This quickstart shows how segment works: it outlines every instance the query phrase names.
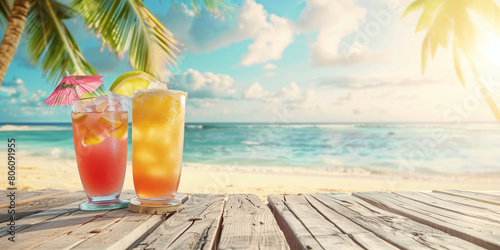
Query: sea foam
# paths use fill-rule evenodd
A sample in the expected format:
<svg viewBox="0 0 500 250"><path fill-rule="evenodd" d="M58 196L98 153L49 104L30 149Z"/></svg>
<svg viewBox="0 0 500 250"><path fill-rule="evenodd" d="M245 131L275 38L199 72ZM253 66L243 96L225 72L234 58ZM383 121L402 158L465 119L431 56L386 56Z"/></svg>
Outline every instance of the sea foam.
<svg viewBox="0 0 500 250"><path fill-rule="evenodd" d="M0 131L45 131L64 130L72 130L72 128L70 127L50 126L39 126L19 125L11 125L7 124L0 127Z"/></svg>

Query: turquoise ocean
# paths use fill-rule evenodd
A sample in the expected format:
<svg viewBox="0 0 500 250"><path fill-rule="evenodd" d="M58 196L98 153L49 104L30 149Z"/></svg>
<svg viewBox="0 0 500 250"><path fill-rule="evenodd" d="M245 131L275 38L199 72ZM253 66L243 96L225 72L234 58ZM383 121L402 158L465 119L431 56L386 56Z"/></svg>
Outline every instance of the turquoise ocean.
<svg viewBox="0 0 500 250"><path fill-rule="evenodd" d="M331 168L372 168L405 171L450 173L473 173L500 172L500 124L319 124L270 124L248 123L186 123L183 162L210 165L238 164L240 166L253 166ZM22 151L24 157L35 156L75 159L71 123L19 123L17 124L0 124L0 139L16 138L18 150ZM131 131L129 131L129 160L131 160Z"/></svg>

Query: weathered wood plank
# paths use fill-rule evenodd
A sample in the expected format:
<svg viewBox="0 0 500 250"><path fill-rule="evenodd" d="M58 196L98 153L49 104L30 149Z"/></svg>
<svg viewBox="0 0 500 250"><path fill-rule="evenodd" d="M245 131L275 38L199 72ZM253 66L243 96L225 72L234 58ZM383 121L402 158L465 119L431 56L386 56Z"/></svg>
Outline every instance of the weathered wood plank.
<svg viewBox="0 0 500 250"><path fill-rule="evenodd" d="M324 249L334 248L358 249L363 249L347 235L343 234L341 230L327 220L312 207L303 195L284 195L282 200L295 217L300 220L302 224L320 245ZM305 245L303 248L307 248Z"/></svg>
<svg viewBox="0 0 500 250"><path fill-rule="evenodd" d="M68 249L72 248L77 249L123 249L128 247L152 227L163 220L161 215L152 216L147 214L132 213L126 209L112 210L100 216L88 223L82 225L70 231L40 245L36 248L43 249ZM186 194L178 194L176 197L184 201L188 200Z"/></svg>
<svg viewBox="0 0 500 250"><path fill-rule="evenodd" d="M323 249L320 245L307 229L303 226L300 220L296 218L290 210L284 203L285 202L280 202L282 195L275 194L277 195L268 195L268 201L271 206L272 211L279 226L284 234L291 249Z"/></svg>
<svg viewBox="0 0 500 250"><path fill-rule="evenodd" d="M311 194L313 197L329 208L347 217L355 223L368 230L379 237L397 247L404 249L421 249L425 248L440 249L482 249L482 248L464 240L451 236L431 227L415 222L409 219L386 211L378 208L360 199L350 195Z"/></svg>
<svg viewBox="0 0 500 250"><path fill-rule="evenodd" d="M38 200L44 199L69 193L71 191L53 190L43 190L41 191L33 191L25 192L13 191L9 191L9 193L11 192L15 192L15 205L17 206ZM0 198L0 208L5 208L9 207L9 206L11 199L10 197L3 197L5 198Z"/></svg>
<svg viewBox="0 0 500 250"><path fill-rule="evenodd" d="M82 191L76 192L62 195L43 199L33 201L26 203L20 205L16 204L15 213L16 211L16 220L19 220L24 217L43 211L66 205L76 201L84 202L86 198L86 194ZM9 220L10 214L0 214L0 222L4 222Z"/></svg>
<svg viewBox="0 0 500 250"><path fill-rule="evenodd" d="M64 206L45 211L25 217L16 222L16 226L19 226L16 231L16 240L15 249L33 248L51 240L99 217L108 212L109 210L89 212L90 211L80 211L78 207L82 200L80 200ZM122 197L126 199L135 196L135 192L131 191L122 193ZM3 236L0 240L7 240L4 238L8 237L6 230L1 232Z"/></svg>
<svg viewBox="0 0 500 250"><path fill-rule="evenodd" d="M371 232L367 232L369 233L360 233L348 234L351 238L365 249L371 249L390 250L395 250L399 249L395 246L381 239L376 236Z"/></svg>
<svg viewBox="0 0 500 250"><path fill-rule="evenodd" d="M397 249L396 247L378 237L371 232L363 228L357 224L340 214L330 209L310 195L308 193L305 197L308 202L321 214L329 221L337 226L343 233L347 234L356 242L361 246L366 249Z"/></svg>
<svg viewBox="0 0 500 250"><path fill-rule="evenodd" d="M175 214L162 223L133 249L137 249L204 249L211 249L215 247L216 238L220 229L220 222L223 210L225 196L218 194L193 194L183 206L183 210Z"/></svg>
<svg viewBox="0 0 500 250"><path fill-rule="evenodd" d="M471 199L463 197L434 192L426 192L425 194L438 199L444 200L450 202L461 204L472 207L477 209L486 210L492 213L499 214L500 216L500 206L495 205L488 203L486 203Z"/></svg>
<svg viewBox="0 0 500 250"><path fill-rule="evenodd" d="M258 196L251 194L230 194L227 200L223 215L221 236L218 249L289 249L285 238L269 208Z"/></svg>
<svg viewBox="0 0 500 250"><path fill-rule="evenodd" d="M406 191L404 192L393 192L396 194L409 199L419 202L423 203L429 206L459 214L484 220L491 222L500 224L500 214L491 211L486 208L482 207L477 207L465 205L459 202L454 202L450 200L445 200L437 198L424 192ZM490 204L484 203L485 206ZM499 210L500 206L497 206Z"/></svg>
<svg viewBox="0 0 500 250"><path fill-rule="evenodd" d="M307 249L309 245L300 245L300 242L306 242L311 238L317 241L321 248L326 249L362 249L366 248L370 249L386 247L384 249L398 249L377 237L369 232L341 215L330 210L309 195L271 195L267 197L269 202L273 208L280 205L284 205L291 212L285 215L278 213L277 216L282 217L281 221L285 221L284 216L293 216L292 221L295 219L301 222L299 225L295 225L295 228L302 226L299 231L284 232L287 237L293 236L290 239L286 238L288 242L294 242L291 247L293 249ZM351 237L354 235L344 232L341 227L335 225L336 220L340 220L340 224L345 226L345 229L354 234L360 234L358 237L362 244L366 244L373 243L370 245L360 245ZM285 230L292 227L288 227L280 225ZM368 239L371 235L372 240ZM277 210L282 212L284 210Z"/></svg>
<svg viewBox="0 0 500 250"><path fill-rule="evenodd" d="M440 193L457 196L467 198L478 201L492 204L500 206L500 195L495 195L494 193L476 192L467 191L453 190L433 190L433 192Z"/></svg>
<svg viewBox="0 0 500 250"><path fill-rule="evenodd" d="M490 249L500 248L500 235L496 235L500 230L500 224L472 217L458 213L449 210L445 210L403 197L397 194L380 192L363 192L354 194L354 195L376 206L409 218L413 220L440 230L449 234L468 241L483 247Z"/></svg>

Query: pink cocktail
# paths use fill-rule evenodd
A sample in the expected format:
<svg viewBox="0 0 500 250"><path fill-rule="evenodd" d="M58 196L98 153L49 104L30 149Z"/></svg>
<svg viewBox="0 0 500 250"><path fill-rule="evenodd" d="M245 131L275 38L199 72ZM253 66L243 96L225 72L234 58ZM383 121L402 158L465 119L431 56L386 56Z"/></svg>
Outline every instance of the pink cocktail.
<svg viewBox="0 0 500 250"><path fill-rule="evenodd" d="M128 206L128 202L119 199L125 176L127 160L128 132L128 118L127 101L126 97L118 96L105 96L101 97L86 98L74 100L72 106L72 119L73 133L76 156L80 177L85 191L89 199L89 201L80 205L80 209L85 210L96 210L122 208Z"/></svg>

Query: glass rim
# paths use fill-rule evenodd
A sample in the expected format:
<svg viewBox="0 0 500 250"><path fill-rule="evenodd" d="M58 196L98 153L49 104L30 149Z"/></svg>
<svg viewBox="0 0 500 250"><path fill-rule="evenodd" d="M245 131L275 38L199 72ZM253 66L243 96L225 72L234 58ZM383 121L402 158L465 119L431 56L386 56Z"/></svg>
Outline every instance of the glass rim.
<svg viewBox="0 0 500 250"><path fill-rule="evenodd" d="M77 101L91 100L98 99L104 99L102 98L111 99L123 99L125 100L129 98L127 96L119 95L109 94L111 95L95 96L91 97L77 98L73 99L72 102L73 103Z"/></svg>
<svg viewBox="0 0 500 250"><path fill-rule="evenodd" d="M151 92L164 92L169 93L175 95L183 95L187 97L189 93L181 90L165 89L141 89L139 90L135 90L133 93L133 97L137 95L138 94L146 93Z"/></svg>

